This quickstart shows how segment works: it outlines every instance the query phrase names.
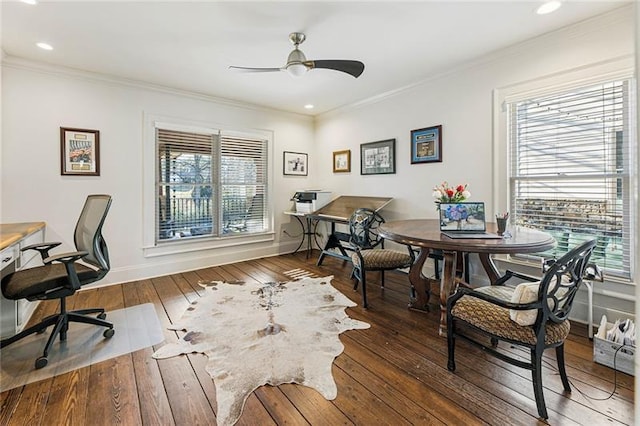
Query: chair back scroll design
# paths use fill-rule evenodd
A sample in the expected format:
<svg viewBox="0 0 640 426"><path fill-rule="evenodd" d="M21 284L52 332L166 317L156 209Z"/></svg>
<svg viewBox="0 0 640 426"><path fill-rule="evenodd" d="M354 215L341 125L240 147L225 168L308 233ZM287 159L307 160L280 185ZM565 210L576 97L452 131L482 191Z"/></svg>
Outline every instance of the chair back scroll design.
<svg viewBox="0 0 640 426"><path fill-rule="evenodd" d="M383 247L384 239L379 236L378 231L378 227L386 221L380 214L373 210L366 208L358 208L352 215L349 220L350 239L350 243L362 250L372 249L378 246Z"/></svg>
<svg viewBox="0 0 640 426"><path fill-rule="evenodd" d="M578 290L582 283L592 253L597 241L591 240L571 250L549 266L540 282L538 297L540 304L538 316L534 328L539 329L545 323L547 319L557 324L567 320Z"/></svg>

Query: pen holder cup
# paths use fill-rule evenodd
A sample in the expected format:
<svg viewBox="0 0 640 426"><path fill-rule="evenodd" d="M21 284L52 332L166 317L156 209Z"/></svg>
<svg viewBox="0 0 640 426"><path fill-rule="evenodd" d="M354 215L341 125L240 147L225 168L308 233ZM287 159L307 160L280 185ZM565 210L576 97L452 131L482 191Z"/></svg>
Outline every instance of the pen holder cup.
<svg viewBox="0 0 640 426"><path fill-rule="evenodd" d="M508 219L506 218L496 218L497 227L497 231L498 235L503 235L506 230L507 222Z"/></svg>

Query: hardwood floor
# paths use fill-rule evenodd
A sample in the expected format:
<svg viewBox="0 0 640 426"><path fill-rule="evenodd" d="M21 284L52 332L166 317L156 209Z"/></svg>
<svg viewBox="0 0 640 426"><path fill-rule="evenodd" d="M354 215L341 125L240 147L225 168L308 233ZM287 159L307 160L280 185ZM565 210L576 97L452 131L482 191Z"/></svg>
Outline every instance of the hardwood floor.
<svg viewBox="0 0 640 426"><path fill-rule="evenodd" d="M377 286L378 274L370 274L368 292L371 308L365 311L359 306L346 310L350 317L371 323L371 329L347 331L339 336L346 349L334 362L333 372L338 388L338 398L329 402L313 389L291 384L259 388L247 400L239 425L293 424L333 425L344 424L377 425L385 424L520 425L545 424L538 419L529 372L507 364L461 342L456 345L457 371L451 374L446 367L446 340L437 334L438 309L426 314L408 310L408 277L400 272L388 272L384 293ZM172 425L215 424L215 388L205 369L206 357L198 353L156 361L151 358L154 348L142 350L0 394L0 425L114 425ZM284 272L299 268L320 276L334 275L332 285L359 304L361 295L353 292L349 265L329 257L321 268L314 265L318 255L307 258L300 253L232 264L80 292L69 301L70 308L102 306L112 310L144 303L153 303L163 327L177 320L192 301L200 297L198 280L290 281ZM548 423L558 425L634 424L634 377L620 373L616 375L617 386L614 396L605 399L614 388L614 371L592 361L592 344L586 337L586 329L575 324L566 345L567 369L574 391L566 396L555 368L555 351L547 351L543 376L545 398L550 417ZM56 310L55 303L40 303L32 321L38 320ZM176 341L177 333L164 329L166 341Z"/></svg>

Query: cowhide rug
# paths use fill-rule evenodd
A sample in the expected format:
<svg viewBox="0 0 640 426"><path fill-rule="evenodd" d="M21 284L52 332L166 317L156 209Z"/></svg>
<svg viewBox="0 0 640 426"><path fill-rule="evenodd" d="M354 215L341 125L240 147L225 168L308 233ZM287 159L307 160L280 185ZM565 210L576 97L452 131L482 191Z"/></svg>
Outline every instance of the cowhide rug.
<svg viewBox="0 0 640 426"><path fill-rule="evenodd" d="M265 384L276 386L285 383L296 383L314 388L329 401L337 397L337 388L331 372L332 361L345 349L337 336L345 330L369 328L369 324L349 318L344 309L357 305L329 284L333 276L322 278L306 278L286 283L255 284L212 282L206 284L206 295L194 302L170 329L187 331L177 343L167 344L154 353L153 357L158 359L197 352L206 354L208 358L206 369L214 381L216 389L218 425L234 424L241 415L246 399L256 389Z"/></svg>

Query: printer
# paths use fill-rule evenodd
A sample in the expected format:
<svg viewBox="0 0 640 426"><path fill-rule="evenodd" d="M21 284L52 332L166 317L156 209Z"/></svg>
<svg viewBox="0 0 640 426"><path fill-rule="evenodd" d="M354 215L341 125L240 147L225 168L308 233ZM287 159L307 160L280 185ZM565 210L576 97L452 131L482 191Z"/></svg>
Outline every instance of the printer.
<svg viewBox="0 0 640 426"><path fill-rule="evenodd" d="M295 211L298 213L311 213L319 209L329 203L331 196L331 191L313 190L302 190L296 192L291 200L295 202Z"/></svg>

